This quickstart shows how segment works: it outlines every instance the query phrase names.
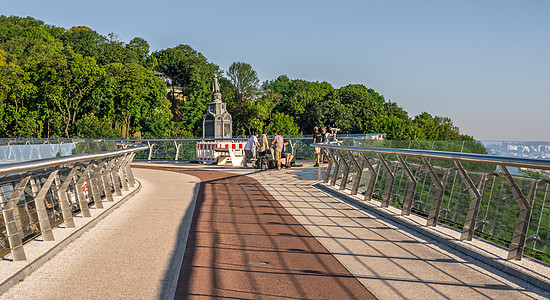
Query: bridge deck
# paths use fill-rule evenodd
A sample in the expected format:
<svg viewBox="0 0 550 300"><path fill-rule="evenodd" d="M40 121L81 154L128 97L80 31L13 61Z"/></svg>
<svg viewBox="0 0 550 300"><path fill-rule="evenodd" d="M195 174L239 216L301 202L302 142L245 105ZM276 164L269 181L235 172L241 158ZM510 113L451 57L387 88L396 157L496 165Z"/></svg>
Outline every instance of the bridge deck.
<svg viewBox="0 0 550 300"><path fill-rule="evenodd" d="M154 165L139 163L134 175L143 183L143 190L18 285L1 296L6 299L17 298L80 298L88 296L95 298L135 298L152 299L176 293L177 298L200 296L232 298L288 298L303 299L320 298L339 299L368 298L371 291L378 299L473 298L549 298L548 293L440 246L434 244L345 203L312 186L317 180L309 180L304 168L291 171L255 171L207 166L200 167L188 165ZM190 215L196 179L202 180L192 225ZM182 247L189 224L191 228L184 260Z"/></svg>

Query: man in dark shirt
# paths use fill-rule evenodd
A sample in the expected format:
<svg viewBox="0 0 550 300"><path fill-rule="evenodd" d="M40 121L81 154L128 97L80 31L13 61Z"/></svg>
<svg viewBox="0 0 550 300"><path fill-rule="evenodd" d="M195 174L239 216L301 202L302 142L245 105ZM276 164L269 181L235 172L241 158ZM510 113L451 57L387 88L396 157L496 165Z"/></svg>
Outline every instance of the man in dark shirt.
<svg viewBox="0 0 550 300"><path fill-rule="evenodd" d="M318 127L316 127L314 128L313 139L313 143L322 143L323 139L323 136L321 132L320 133ZM320 147L314 147L314 151L316 158L316 162L314 165L314 167L319 167L320 157Z"/></svg>

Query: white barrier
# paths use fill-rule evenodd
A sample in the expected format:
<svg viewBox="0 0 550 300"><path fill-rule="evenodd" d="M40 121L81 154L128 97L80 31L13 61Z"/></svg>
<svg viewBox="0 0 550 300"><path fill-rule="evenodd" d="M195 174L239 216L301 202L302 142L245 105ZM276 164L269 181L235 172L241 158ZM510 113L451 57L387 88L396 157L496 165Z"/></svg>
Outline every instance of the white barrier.
<svg viewBox="0 0 550 300"><path fill-rule="evenodd" d="M197 160L200 161L210 163L215 163L218 156L222 155L222 153L214 150L216 148L223 148L232 150L233 154L237 157L244 157L244 147L247 141L202 141L197 143Z"/></svg>

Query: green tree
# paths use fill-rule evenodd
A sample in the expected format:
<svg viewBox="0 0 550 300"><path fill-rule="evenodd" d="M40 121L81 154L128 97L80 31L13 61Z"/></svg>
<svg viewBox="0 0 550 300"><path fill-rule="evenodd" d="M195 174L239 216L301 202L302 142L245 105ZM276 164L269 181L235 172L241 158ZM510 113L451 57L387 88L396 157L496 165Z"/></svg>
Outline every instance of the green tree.
<svg viewBox="0 0 550 300"><path fill-rule="evenodd" d="M113 127L114 127L113 121L107 117L99 118L92 113L88 113L80 117L75 123L75 136L82 138L96 138L100 137L105 138L110 138L119 137L120 133L116 131Z"/></svg>
<svg viewBox="0 0 550 300"><path fill-rule="evenodd" d="M156 65L153 65L149 55L150 49L148 42L142 38L138 37L134 37L125 47L135 53L137 57L139 64L147 68L151 68L155 66Z"/></svg>
<svg viewBox="0 0 550 300"><path fill-rule="evenodd" d="M362 85L355 84L346 86L334 91L327 96L326 100L321 103L320 107L323 114L320 121L327 126L340 128L342 133L366 133L371 132L373 123L377 115L379 115L383 109L383 98L376 97L378 94Z"/></svg>
<svg viewBox="0 0 550 300"><path fill-rule="evenodd" d="M322 122L322 115L324 114L319 107L325 100L327 96L333 92L334 88L328 82L313 82L302 80L290 80L285 74L272 81L266 81L262 86L263 90L270 90L283 96L279 105L275 107L275 111L287 114L294 117L302 132L312 132L314 127L319 126Z"/></svg>
<svg viewBox="0 0 550 300"><path fill-rule="evenodd" d="M98 67L93 58L89 57L85 57L70 50L64 52L65 56L60 57L56 60L48 61L39 64L36 72L40 78L37 84L39 87L41 97L47 101L51 107L57 111L62 118L64 126L63 130L65 137L70 137L74 124L79 116L86 112L83 107L93 108L100 103L99 99L104 97L107 94L101 88L105 79L104 71Z"/></svg>
<svg viewBox="0 0 550 300"><path fill-rule="evenodd" d="M451 119L446 117L437 116L433 117L433 116L426 112L422 112L422 113L414 117L413 122L419 129L419 134L418 138L428 140L473 140L473 138L469 136L461 134L459 128L453 124Z"/></svg>
<svg viewBox="0 0 550 300"><path fill-rule="evenodd" d="M226 73L230 80L236 88L238 100L243 103L252 99L257 91L258 87L259 80L256 72L249 63L241 62L233 62L229 67Z"/></svg>
<svg viewBox="0 0 550 300"><path fill-rule="evenodd" d="M213 75L218 73L219 68L216 64L211 63L199 52L195 50L188 45L177 45L179 46L158 51L152 54L152 58L156 59L158 63L156 69L166 75L169 79L172 85L181 87L182 95L181 99L172 99L171 109L173 116L173 120L186 130L191 132L196 136L201 135L202 125L202 115L206 108L206 103L210 102L212 92L211 85Z"/></svg>
<svg viewBox="0 0 550 300"><path fill-rule="evenodd" d="M101 49L100 54L96 57L97 63L101 66L103 66L114 63L128 64L135 63L139 65L140 61L137 53L125 46L125 43L119 40L117 36L113 33L110 33L107 38L106 42L101 44Z"/></svg>
<svg viewBox="0 0 550 300"><path fill-rule="evenodd" d="M63 34L62 39L63 43L71 47L75 52L80 54L83 56L87 56L96 58L100 57L103 48L106 42L106 38L94 31L88 27L84 26L75 26L70 29Z"/></svg>
<svg viewBox="0 0 550 300"><path fill-rule="evenodd" d="M263 83L259 90L257 74L249 63L235 62L227 70L225 78L219 68L200 53L188 45L179 45L150 54L149 43L139 36L127 43L121 42L113 32L106 37L85 26L77 26L67 30L30 17L0 16L0 135L7 137L38 137L112 135L119 129L126 136L139 131L148 136L200 136L202 127L202 115L211 96L211 82L214 74L218 75L223 96L229 111L233 115L234 133L243 135L266 128L277 129L286 134L310 133L314 126L340 127L343 133L386 133L389 139L446 140L463 140L469 143L454 143L452 147L481 152L485 150L470 136L462 134L450 118L423 113L411 119L403 108L364 85L352 84L335 90L329 83L292 79L284 75ZM181 93L170 102L166 97L166 86L151 73L154 68L168 76L172 91L177 86Z"/></svg>
<svg viewBox="0 0 550 300"><path fill-rule="evenodd" d="M40 137L40 129L42 124L38 118L37 113L33 113L34 108L32 99L36 93L37 89L30 81L31 74L25 71L13 62L7 63L4 50L0 50L0 130L2 137Z"/></svg>
<svg viewBox="0 0 550 300"><path fill-rule="evenodd" d="M141 122L153 114L156 108L163 108L167 106L167 100L165 96L165 88L163 82L158 78L153 75L151 71L136 63L123 64L119 63L114 63L106 66L106 71L113 80L114 84L113 90L115 107L115 114L124 125L124 132L123 136L127 138L130 134L141 130Z"/></svg>
<svg viewBox="0 0 550 300"><path fill-rule="evenodd" d="M298 125L294 122L294 118L283 113L274 113L273 118L270 123L267 127L267 131L270 132L278 131L281 135L300 135L300 129Z"/></svg>

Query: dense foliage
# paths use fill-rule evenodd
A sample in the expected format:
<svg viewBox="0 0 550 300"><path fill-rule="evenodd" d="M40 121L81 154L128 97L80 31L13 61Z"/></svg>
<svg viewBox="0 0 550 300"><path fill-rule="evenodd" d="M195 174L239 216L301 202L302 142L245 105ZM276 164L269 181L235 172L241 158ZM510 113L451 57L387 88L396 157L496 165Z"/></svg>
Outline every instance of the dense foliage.
<svg viewBox="0 0 550 300"><path fill-rule="evenodd" d="M353 84L337 89L329 83L291 79L284 75L260 84L257 74L250 64L236 61L225 72L189 45L180 45L151 53L148 42L138 36L127 43L118 40L114 33L104 36L85 26L66 29L46 24L30 17L0 16L0 137L65 137L202 136L202 115L211 99L211 82L214 74L218 74L221 92L234 121L233 132L238 135L247 135L254 131L278 130L287 135L310 134L315 126L339 127L342 133L387 133L388 139L415 140L473 140L470 136L463 135L450 119L423 113L412 118L397 104L386 100L374 90L359 84ZM164 73L164 78L153 75L153 71Z"/></svg>

